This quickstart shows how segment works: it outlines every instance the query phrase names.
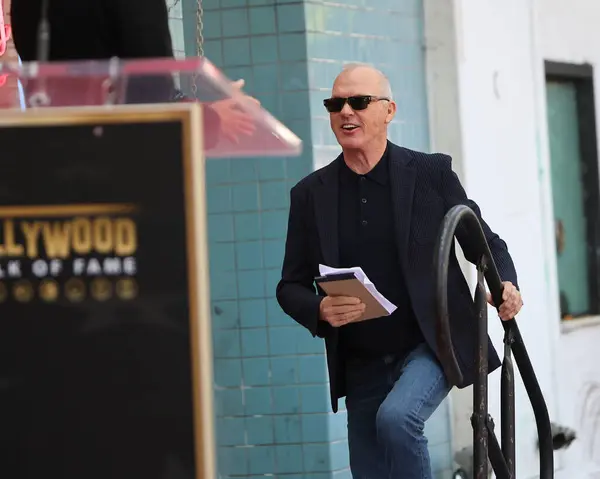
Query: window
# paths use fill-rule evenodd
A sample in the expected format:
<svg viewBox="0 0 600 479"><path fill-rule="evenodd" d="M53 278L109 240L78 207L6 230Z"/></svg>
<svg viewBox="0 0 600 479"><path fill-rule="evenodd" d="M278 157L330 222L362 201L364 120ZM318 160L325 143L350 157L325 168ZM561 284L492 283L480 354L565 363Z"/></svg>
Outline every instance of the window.
<svg viewBox="0 0 600 479"><path fill-rule="evenodd" d="M583 316L600 314L600 282L598 276L600 272L600 253L599 182L593 84L593 68L589 65L573 65L546 61L546 95L550 153L552 194L555 228L559 294L562 319L571 319Z"/></svg>

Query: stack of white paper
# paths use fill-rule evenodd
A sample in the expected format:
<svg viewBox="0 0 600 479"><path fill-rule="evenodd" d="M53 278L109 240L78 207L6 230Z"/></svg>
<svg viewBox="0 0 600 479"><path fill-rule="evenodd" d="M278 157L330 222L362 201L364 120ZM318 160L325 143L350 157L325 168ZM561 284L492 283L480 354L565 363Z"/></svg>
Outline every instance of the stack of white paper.
<svg viewBox="0 0 600 479"><path fill-rule="evenodd" d="M319 271L321 276L326 276L332 274L353 273L355 276L365 287L386 311L390 314L398 308L388 300L378 291L373 283L369 279L364 272L361 267L341 268L334 268L319 264Z"/></svg>

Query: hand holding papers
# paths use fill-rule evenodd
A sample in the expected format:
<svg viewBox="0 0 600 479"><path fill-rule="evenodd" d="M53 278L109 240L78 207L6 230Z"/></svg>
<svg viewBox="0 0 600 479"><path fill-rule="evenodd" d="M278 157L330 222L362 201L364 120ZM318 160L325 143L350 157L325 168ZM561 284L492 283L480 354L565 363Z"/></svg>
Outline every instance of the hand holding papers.
<svg viewBox="0 0 600 479"><path fill-rule="evenodd" d="M346 268L333 268L323 265L319 265L319 271L321 276L315 279L316 283L330 296L346 296L359 298L366 306L365 312L361 319L362 320L372 319L389 315L398 308L389 301L379 292L360 267Z"/></svg>

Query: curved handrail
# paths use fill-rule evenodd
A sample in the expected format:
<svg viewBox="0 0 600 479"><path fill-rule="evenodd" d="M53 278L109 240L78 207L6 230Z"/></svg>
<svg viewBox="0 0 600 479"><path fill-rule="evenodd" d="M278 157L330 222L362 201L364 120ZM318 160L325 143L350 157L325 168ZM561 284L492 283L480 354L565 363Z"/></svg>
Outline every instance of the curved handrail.
<svg viewBox="0 0 600 479"><path fill-rule="evenodd" d="M479 330L479 348L478 361L479 371L474 390L474 399L481 399L477 413L485 412L487 422L487 308L485 301L483 280L484 276L496 306L502 303L502 282L478 218L471 208L463 205L459 205L452 208L445 216L435 252L437 339L440 358L447 377L452 386L463 384L463 375L455 355L451 335L449 318L447 284L448 267L456 229L463 224L472 239L478 246L480 253L478 264L478 286L475 299L480 309L478 326ZM540 466L540 479L550 479L554 477L552 434L547 406L516 322L514 318L502 322L505 332L505 364L508 360L507 377L508 389L504 390L504 376L502 389L503 403L514 399L514 388L510 350L513 354L534 412L539 440ZM505 424L505 411L502 412L503 450L501 454L491 425L487 424L488 431L481 437L487 453L487 435L490 434L491 448L489 456L498 477L514 477L514 464L507 466L508 461L514 461L514 457L506 459L505 444L508 449L510 441L514 452L514 410L506 415L508 420L513 422L511 431L510 424ZM474 414L474 428L486 426L476 423L480 418ZM513 437L505 439L503 431L509 431ZM492 449L495 455L500 457L492 457ZM505 462L495 464L495 460ZM476 443L475 455L478 456ZM512 394L512 398L504 397ZM485 468L487 472L487 457ZM485 398L481 397L485 392Z"/></svg>

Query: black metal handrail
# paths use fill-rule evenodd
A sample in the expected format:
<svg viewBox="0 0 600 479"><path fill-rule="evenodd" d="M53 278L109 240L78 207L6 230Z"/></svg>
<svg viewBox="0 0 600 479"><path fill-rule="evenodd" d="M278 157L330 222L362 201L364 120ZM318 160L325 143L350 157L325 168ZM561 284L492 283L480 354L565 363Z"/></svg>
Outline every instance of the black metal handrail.
<svg viewBox="0 0 600 479"><path fill-rule="evenodd" d="M477 286L474 299L478 312L477 372L473 389L473 411L472 422L474 433L473 478L488 479L488 458L498 479L515 479L515 426L514 373L511 355L512 350L534 413L539 441L540 479L552 479L554 475L552 434L548 410L540 387L515 319L501 322L504 328L504 355L501 374L501 435L502 445L500 446L494 432L494 423L488 412L488 333L486 293L484 279L487 283L495 305L502 304L502 282L478 218L468 206L459 205L452 208L446 215L443 222L435 253L437 324L437 344L443 368L451 386L462 385L463 375L455 355L451 336L449 319L447 279L450 256L457 227L463 223L472 241L477 242L480 253L477 265Z"/></svg>

